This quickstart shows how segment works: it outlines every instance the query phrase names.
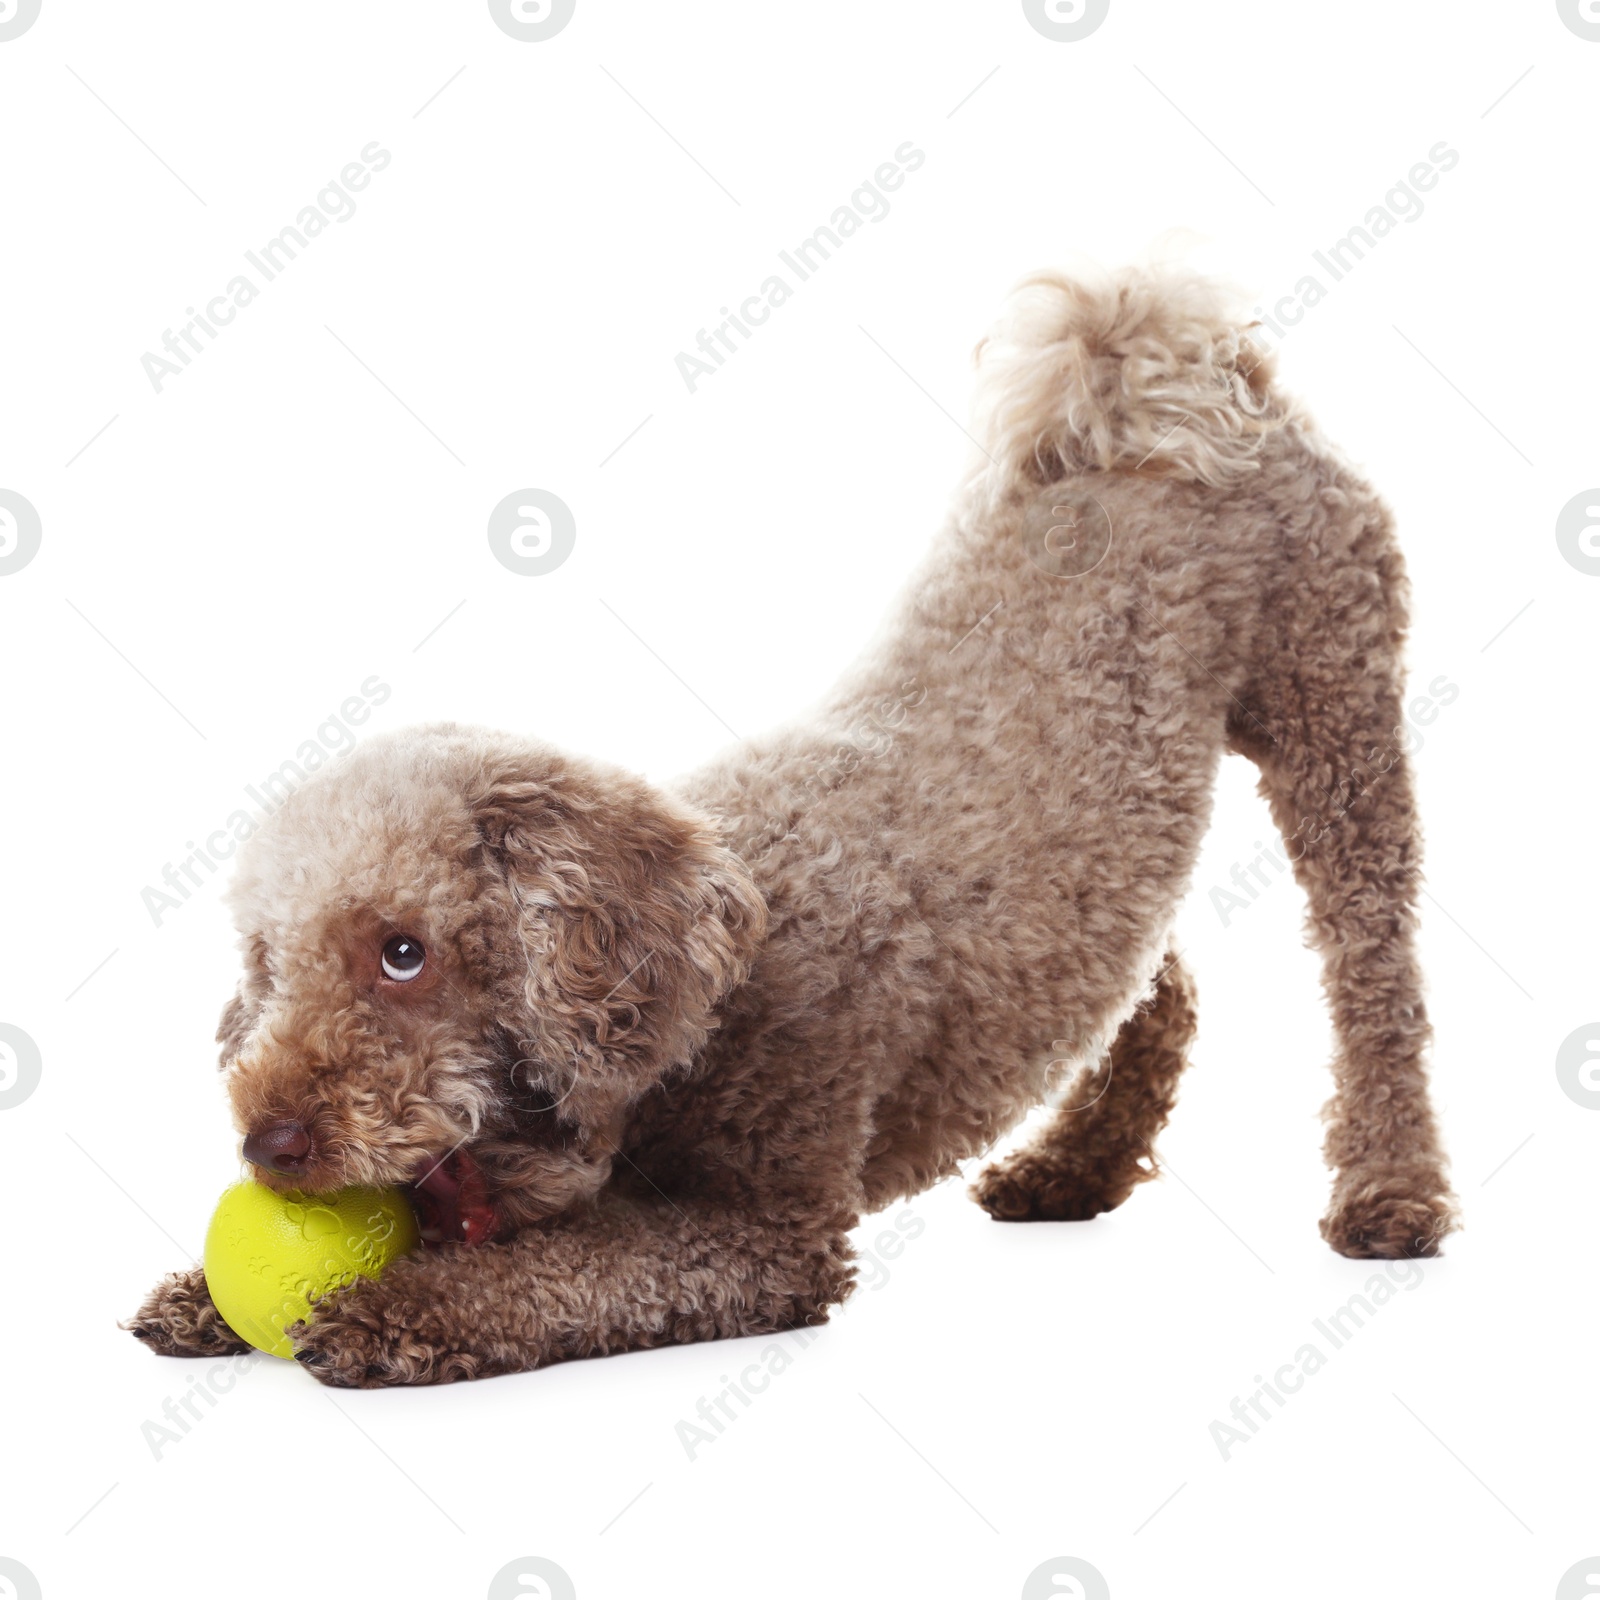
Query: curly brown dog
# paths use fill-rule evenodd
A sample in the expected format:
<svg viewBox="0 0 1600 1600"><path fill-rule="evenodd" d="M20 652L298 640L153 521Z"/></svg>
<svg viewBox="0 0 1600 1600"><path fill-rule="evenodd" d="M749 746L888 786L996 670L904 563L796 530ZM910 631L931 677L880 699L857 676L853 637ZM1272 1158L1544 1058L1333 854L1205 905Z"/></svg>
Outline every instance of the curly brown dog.
<svg viewBox="0 0 1600 1600"><path fill-rule="evenodd" d="M1407 586L1387 509L1292 404L1214 286L1189 274L1128 272L1102 285L1032 279L981 354L980 451L943 535L877 649L808 721L734 750L669 790L515 737L444 724L376 738L307 782L248 841L233 891L246 971L218 1034L243 1152L265 1184L316 1191L354 1184L411 1183L431 1247L336 1295L293 1332L299 1360L328 1384L364 1386L454 1380L631 1348L764 1332L822 1319L852 1285L850 1231L860 1217L947 1176L1078 1071L1084 1085L1029 1144L979 1177L975 1196L998 1219L1085 1219L1116 1206L1155 1171L1151 1145L1169 1113L1196 1021L1192 986L1165 944L1203 839L1219 760L1231 748L1252 758L1309 904L1338 1039L1325 1154L1336 1175L1322 1235L1346 1256L1431 1255L1455 1216L1425 1082L1427 1023L1413 947L1419 835L1400 729ZM157 1287L130 1327L160 1352L192 1356L240 1348L192 1269Z"/></svg>

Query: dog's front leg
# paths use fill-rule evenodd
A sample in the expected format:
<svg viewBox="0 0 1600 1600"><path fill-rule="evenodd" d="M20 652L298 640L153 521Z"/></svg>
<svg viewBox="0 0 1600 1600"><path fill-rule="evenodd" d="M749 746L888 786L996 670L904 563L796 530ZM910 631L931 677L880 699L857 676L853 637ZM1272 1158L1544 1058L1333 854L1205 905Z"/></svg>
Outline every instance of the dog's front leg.
<svg viewBox="0 0 1600 1600"><path fill-rule="evenodd" d="M314 1319L290 1330L298 1360L323 1382L344 1388L433 1383L524 1370L563 1360L674 1343L761 1333L825 1319L827 1307L848 1292L852 1270L843 1232L815 1232L746 1215L663 1201L647 1204L607 1195L598 1204L535 1224L505 1243L424 1251L392 1264L381 1280L361 1280L318 1307Z"/></svg>
<svg viewBox="0 0 1600 1600"><path fill-rule="evenodd" d="M134 1316L120 1325L162 1355L202 1357L242 1353L250 1348L224 1321L211 1300L202 1268L198 1264L171 1275L154 1288Z"/></svg>

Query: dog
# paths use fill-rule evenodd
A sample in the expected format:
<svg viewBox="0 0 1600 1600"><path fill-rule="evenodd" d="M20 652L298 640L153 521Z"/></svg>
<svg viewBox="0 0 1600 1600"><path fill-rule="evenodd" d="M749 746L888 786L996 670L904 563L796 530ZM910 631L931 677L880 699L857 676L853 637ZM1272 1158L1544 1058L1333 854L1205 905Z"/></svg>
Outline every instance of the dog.
<svg viewBox="0 0 1600 1600"><path fill-rule="evenodd" d="M1133 269L1093 282L1043 274L1022 284L980 354L975 456L943 532L880 643L809 719L734 749L669 789L519 737L439 724L370 739L301 786L242 848L231 896L245 968L217 1035L244 1158L265 1185L316 1192L353 1184L409 1184L429 1247L330 1296L291 1331L299 1362L336 1387L433 1383L530 1369L558 1360L819 1323L852 1286L850 1231L862 1217L950 1175L1049 1097L1058 1103L1030 1141L980 1174L973 1194L995 1219L1090 1219L1157 1174L1152 1142L1169 1116L1196 1023L1194 988L1168 937L1199 852L1223 753L1250 757L1305 894L1338 1040L1324 1154L1335 1176L1321 1235L1346 1257L1431 1256L1457 1220L1425 1078L1429 1029L1414 946L1420 844L1401 713L1408 588L1388 509L1278 386L1272 361L1214 283L1181 269ZM218 1316L198 1267L165 1280L127 1326L159 1352L205 1356L244 1348Z"/></svg>

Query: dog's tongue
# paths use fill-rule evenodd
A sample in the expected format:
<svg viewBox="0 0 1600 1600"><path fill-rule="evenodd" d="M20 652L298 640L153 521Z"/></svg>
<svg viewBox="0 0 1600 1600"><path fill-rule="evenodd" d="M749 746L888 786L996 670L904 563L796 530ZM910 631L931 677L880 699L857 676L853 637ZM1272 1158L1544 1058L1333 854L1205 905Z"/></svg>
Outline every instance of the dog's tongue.
<svg viewBox="0 0 1600 1600"><path fill-rule="evenodd" d="M498 1221L482 1174L467 1150L459 1150L437 1162L408 1188L424 1244L434 1246L455 1241L474 1247L493 1237Z"/></svg>

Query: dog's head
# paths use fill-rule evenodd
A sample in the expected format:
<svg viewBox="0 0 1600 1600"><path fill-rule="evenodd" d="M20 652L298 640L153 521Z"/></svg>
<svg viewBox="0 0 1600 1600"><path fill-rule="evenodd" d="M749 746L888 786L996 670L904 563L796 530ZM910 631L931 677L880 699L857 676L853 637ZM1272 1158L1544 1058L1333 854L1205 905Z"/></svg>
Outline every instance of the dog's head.
<svg viewBox="0 0 1600 1600"><path fill-rule="evenodd" d="M323 1192L351 1184L411 1184L427 1237L474 1242L569 1206L605 1183L629 1104L695 1053L715 1023L718 1002L744 975L765 929L765 907L741 862L721 845L709 820L634 777L500 736L444 724L373 739L309 779L244 844L231 897L245 955L245 974L219 1025L223 1067L246 1158L271 1186Z"/></svg>

